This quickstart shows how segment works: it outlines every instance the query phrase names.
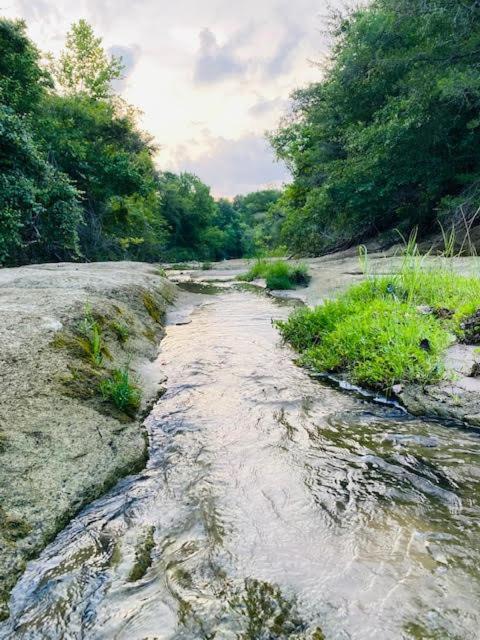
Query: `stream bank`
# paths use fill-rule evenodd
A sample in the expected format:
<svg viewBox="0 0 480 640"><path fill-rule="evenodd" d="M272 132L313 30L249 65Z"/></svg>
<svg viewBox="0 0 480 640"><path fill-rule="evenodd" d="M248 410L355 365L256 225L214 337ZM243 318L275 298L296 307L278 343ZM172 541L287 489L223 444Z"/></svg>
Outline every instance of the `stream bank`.
<svg viewBox="0 0 480 640"><path fill-rule="evenodd" d="M101 495L121 477L144 467L147 457L147 444L140 417L129 417L105 401L98 392L97 371L85 362L84 354L69 347L82 344L75 332L87 313L93 314L101 325L101 338L105 356L103 372L116 367L130 367L144 393L139 415L157 398L162 377L151 369L150 361L155 358L163 331L163 317L168 303L175 295L175 288L151 265L135 263L64 264L42 265L0 270L0 398L0 618L7 615L6 601L10 590L24 569L28 559L35 556L68 522L80 508ZM85 377L84 371L93 372L93 377Z"/></svg>
<svg viewBox="0 0 480 640"><path fill-rule="evenodd" d="M411 417L396 408L376 405L313 380L292 362L292 352L282 344L271 320L287 318L291 308L264 295L230 290L211 295L182 293L168 315L167 328L155 367L168 376L167 390L146 421L150 443L150 458L144 470L119 482L111 491L85 508L28 567L11 595L11 618L0 626L0 640L146 640L321 640L424 640L428 638L474 640L479 625L480 559L477 541L480 510L480 450L478 433Z"/></svg>

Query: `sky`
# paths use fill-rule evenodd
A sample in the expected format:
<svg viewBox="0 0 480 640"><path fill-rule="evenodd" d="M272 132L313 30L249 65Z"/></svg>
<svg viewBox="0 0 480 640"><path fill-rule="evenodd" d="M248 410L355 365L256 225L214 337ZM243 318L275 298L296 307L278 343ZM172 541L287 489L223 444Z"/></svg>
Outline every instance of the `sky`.
<svg viewBox="0 0 480 640"><path fill-rule="evenodd" d="M157 166L164 170L193 172L209 185L215 197L228 197L264 188L278 187L289 180L287 169L276 161L264 135L266 131L274 129L289 106L289 96L294 89L321 78L321 71L314 62L322 61L329 48L324 34L329 6L341 4L341 0L246 0L234 2L225 0L53 0L2 0L0 13L9 18L20 17L26 20L29 34L41 50L57 54L63 47L66 32L73 21L84 18L90 22L110 53L122 56L126 74L116 88L127 101L141 110L140 126L153 135L158 146Z"/></svg>

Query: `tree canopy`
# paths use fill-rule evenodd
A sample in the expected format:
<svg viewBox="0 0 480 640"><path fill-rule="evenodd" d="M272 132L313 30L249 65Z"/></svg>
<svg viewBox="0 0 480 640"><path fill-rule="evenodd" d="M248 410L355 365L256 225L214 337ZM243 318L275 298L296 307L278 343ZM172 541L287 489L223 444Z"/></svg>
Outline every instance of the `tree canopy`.
<svg viewBox="0 0 480 640"><path fill-rule="evenodd" d="M239 212L224 203L217 204L206 185L194 175L158 172L155 165L156 147L149 136L138 128L136 110L116 96L111 83L121 75L122 60L107 55L100 39L84 19L74 24L67 36L64 50L56 61L51 56L48 69L42 64L40 53L28 38L24 22L1 19L0 24L0 266L58 260L99 260L132 259L156 261L191 259L220 259L242 255L242 230Z"/></svg>
<svg viewBox="0 0 480 640"><path fill-rule="evenodd" d="M293 251L314 254L344 246L395 227L404 230L416 226L425 231L474 191L477 210L480 203L480 4L469 0L374 0L369 5L336 20L333 30L334 46L323 80L293 93L293 111L270 137L278 157L286 161L294 178L281 199L287 217L282 229L282 238Z"/></svg>

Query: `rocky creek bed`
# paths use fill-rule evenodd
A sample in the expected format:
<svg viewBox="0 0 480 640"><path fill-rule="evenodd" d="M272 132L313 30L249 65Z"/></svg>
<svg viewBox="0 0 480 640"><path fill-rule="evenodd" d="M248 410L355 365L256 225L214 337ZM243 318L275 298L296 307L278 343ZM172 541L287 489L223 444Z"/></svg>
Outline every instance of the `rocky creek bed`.
<svg viewBox="0 0 480 640"><path fill-rule="evenodd" d="M88 309L104 322L102 339L109 355L105 363L106 368L130 365L143 390L143 409L159 395L159 374L152 375L149 363L156 355L163 330L163 316L168 303L175 295L174 288L154 266L136 263L99 263L94 264L54 264L0 270L0 616L7 615L6 601L10 590L25 567L27 560L38 553L80 508L102 494L122 476L143 468L147 458L147 444L140 418L130 418L104 401L98 393L98 381L81 375L86 366L80 354L67 347L69 342L58 338L71 336ZM122 345L113 329L120 323L127 328L128 335Z"/></svg>
<svg viewBox="0 0 480 640"><path fill-rule="evenodd" d="M234 261L203 271L168 272L185 291L170 314L167 338L155 360L163 331L163 315L176 290L154 266L141 264L49 265L0 271L1 342L0 473L0 566L5 614L9 590L27 567L9 602L12 617L0 628L0 638L78 638L161 639L235 638L362 639L381 637L418 640L428 637L473 639L479 620L475 604L480 594L477 545L479 445L475 405L462 402L459 388L473 404L479 400L468 363L475 357L471 348L458 346L448 356L456 377L430 389L398 389L405 405L421 416L427 414L450 422L415 418L394 407L376 405L315 381L292 363L292 353L281 344L271 318L286 318L296 297L310 305L362 278L355 255L348 253L310 261L313 278L309 288L270 301L263 293L230 289L236 275L245 269L245 262ZM128 361L144 391L143 412L158 395L166 373L167 391L148 417L149 459L140 419L131 419L72 381L72 353L63 337L81 321L87 304L102 320L111 363ZM112 320L130 325L129 339L123 343L110 327ZM27 564L84 505L91 502L38 557ZM396 258L377 257L383 270L395 269ZM107 491L121 476L141 471Z"/></svg>

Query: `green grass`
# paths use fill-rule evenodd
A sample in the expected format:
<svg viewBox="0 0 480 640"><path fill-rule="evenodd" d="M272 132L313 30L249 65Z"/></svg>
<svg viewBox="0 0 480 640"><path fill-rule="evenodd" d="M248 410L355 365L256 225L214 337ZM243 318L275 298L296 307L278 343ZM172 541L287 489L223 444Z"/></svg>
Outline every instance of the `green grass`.
<svg viewBox="0 0 480 640"><path fill-rule="evenodd" d="M353 382L388 392L394 384L410 382L425 384L439 380L444 375L443 356L445 350L454 339L463 337L462 321L480 307L480 278L459 276L442 263L428 270L426 263L414 252L407 255L399 273L391 276L372 277L348 290L342 295L315 308L298 310L285 322L276 323L282 335L301 355L300 362L317 371L345 374Z"/></svg>
<svg viewBox="0 0 480 640"><path fill-rule="evenodd" d="M108 377L102 380L99 386L99 389L104 399L110 402L119 409L129 415L135 415L140 406L141 396L140 390L136 383L131 378L128 368L113 370Z"/></svg>
<svg viewBox="0 0 480 640"><path fill-rule="evenodd" d="M101 367L105 358L111 359L110 353L103 340L102 327L100 323L94 316L88 304L85 309L85 315L76 327L75 333L71 340L72 344L90 363L96 367Z"/></svg>
<svg viewBox="0 0 480 640"><path fill-rule="evenodd" d="M307 264L289 264L288 262L281 260L270 262L261 258L255 262L246 274L243 274L237 279L248 282L262 278L266 280L266 285L269 290L286 290L293 289L299 286L307 286L310 280Z"/></svg>
<svg viewBox="0 0 480 640"><path fill-rule="evenodd" d="M117 338L121 344L125 344L130 336L130 331L129 327L124 323L114 321L109 324L110 328Z"/></svg>

